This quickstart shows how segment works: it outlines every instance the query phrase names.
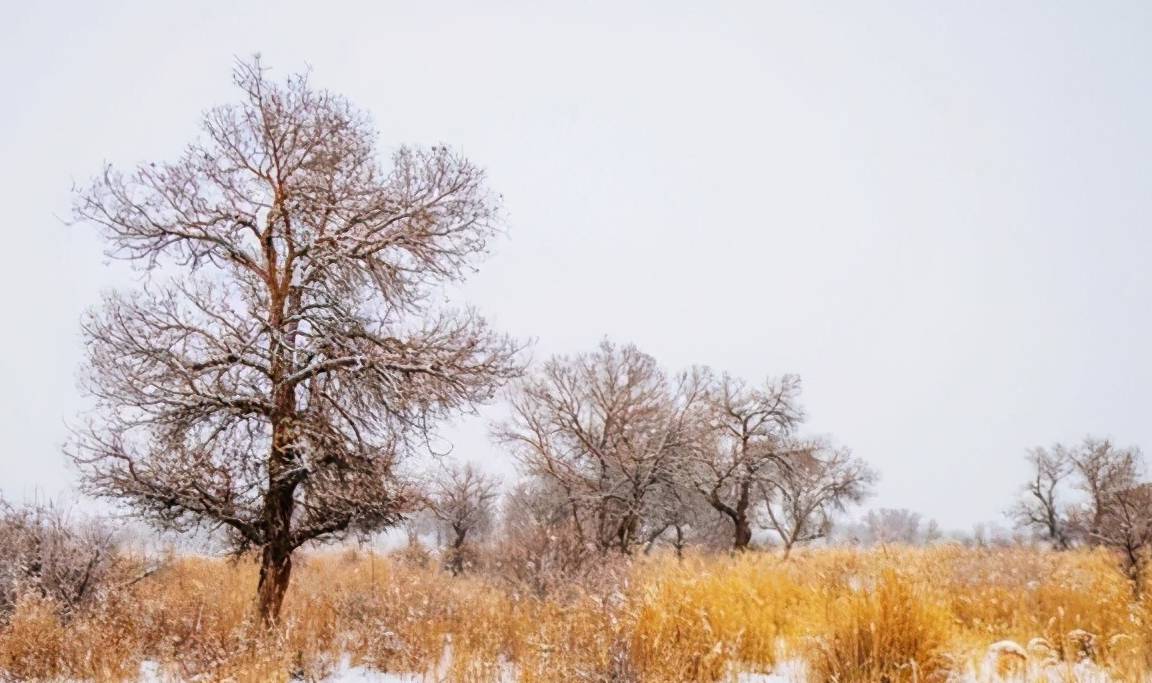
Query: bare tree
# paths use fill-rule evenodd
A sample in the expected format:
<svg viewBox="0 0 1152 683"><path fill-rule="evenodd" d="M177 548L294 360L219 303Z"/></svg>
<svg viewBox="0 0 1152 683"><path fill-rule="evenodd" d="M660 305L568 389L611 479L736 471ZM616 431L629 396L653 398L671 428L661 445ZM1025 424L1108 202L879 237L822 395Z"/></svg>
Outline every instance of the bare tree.
<svg viewBox="0 0 1152 683"><path fill-rule="evenodd" d="M631 345L617 346L605 340L595 352L550 359L536 374L519 384L511 396L512 419L494 428L494 438L509 446L529 476L550 480L565 500L578 538L604 551L612 547L626 553L645 540L645 531L655 519L663 516L657 507L669 498L656 495L677 474L677 462L692 445L691 430L693 412L698 403L697 391L688 375L671 382L651 357Z"/></svg>
<svg viewBox="0 0 1152 683"><path fill-rule="evenodd" d="M1101 538L1106 517L1115 492L1131 489L1137 486L1143 457L1138 448L1119 448L1106 439L1086 437L1079 446L1067 450L1069 462L1076 478L1076 486L1086 497L1086 505L1072 506L1068 514L1070 528L1080 539L1090 543L1096 542Z"/></svg>
<svg viewBox="0 0 1152 683"><path fill-rule="evenodd" d="M1101 513L1097 519L1097 524L1090 541L1116 551L1120 556L1123 569L1132 582L1134 592L1139 597L1143 588L1152 540L1152 484L1144 484L1111 490L1103 494Z"/></svg>
<svg viewBox="0 0 1152 683"><path fill-rule="evenodd" d="M737 550L747 549L752 537L752 529L758 493L775 472L784 471L779 466L787 449L787 438L804 417L798 402L800 384L799 377L788 375L755 388L726 374L714 380L710 372L700 371L708 381L706 397L706 431L700 438L690 476L696 488L715 510L730 520L733 535L732 547Z"/></svg>
<svg viewBox="0 0 1152 683"><path fill-rule="evenodd" d="M934 521L930 521L927 527L923 526L920 514L904 509L879 508L868 512L863 521L870 541L881 545L892 543L908 545L916 545L939 535Z"/></svg>
<svg viewBox="0 0 1152 683"><path fill-rule="evenodd" d="M1119 448L1106 439L1086 437L1080 445L1066 450L1077 486L1087 499L1083 504L1071 506L1067 514L1071 533L1082 542L1107 548L1116 551L1137 595L1141 592L1152 538L1152 486L1141 482L1143 455L1137 447Z"/></svg>
<svg viewBox="0 0 1152 683"><path fill-rule="evenodd" d="M847 505L861 502L869 495L871 485L876 479L876 474L846 449L833 448L818 440L794 444L774 466L772 474L765 478L760 488L764 499L764 508L768 526L780 539L786 559L796 544L825 538L831 527L833 513L844 511Z"/></svg>
<svg viewBox="0 0 1152 683"><path fill-rule="evenodd" d="M21 596L31 593L51 599L64 617L69 615L109 588L131 581L133 573L144 568L121 552L116 534L111 526L97 519L72 516L67 510L51 504L27 504L15 506L0 501L0 617L9 614Z"/></svg>
<svg viewBox="0 0 1152 683"><path fill-rule="evenodd" d="M528 586L535 594L542 595L568 583L588 570L595 552L579 537L566 496L555 480L546 478L529 478L518 483L503 499L500 519L501 531L495 546L492 565L498 574L518 585Z"/></svg>
<svg viewBox="0 0 1152 683"><path fill-rule="evenodd" d="M646 526L645 553L649 552L659 544L671 545L678 557L682 557L685 549L691 544L707 544L717 536L717 526L725 523L708 502L703 499L693 487L686 485L682 478L674 477L664 481L654 493L649 507L651 511Z"/></svg>
<svg viewBox="0 0 1152 683"><path fill-rule="evenodd" d="M1070 542L1063 505L1059 498L1062 485L1072 472L1072 463L1068 449L1057 443L1050 449L1039 447L1031 449L1028 454L1028 460L1032 470L1032 476L1024 488L1023 496L1009 512L1019 528L1030 529L1041 534L1058 549L1068 549Z"/></svg>
<svg viewBox="0 0 1152 683"><path fill-rule="evenodd" d="M442 534L448 536L446 565L453 574L460 574L465 568L467 562L465 545L470 534L474 536L488 530L494 522L497 501L499 496L499 480L479 470L469 462L463 466L455 464L446 466L443 475L434 479L428 497L428 509L436 521Z"/></svg>
<svg viewBox="0 0 1152 683"><path fill-rule="evenodd" d="M920 533L920 542L926 544L930 544L940 540L943 536L943 532L937 520L929 518Z"/></svg>
<svg viewBox="0 0 1152 683"><path fill-rule="evenodd" d="M981 548L997 547L1002 548L1017 545L1022 541L1021 537L994 521L974 523L970 534L960 534L957 539L965 545Z"/></svg>
<svg viewBox="0 0 1152 683"><path fill-rule="evenodd" d="M242 102L212 109L202 119L202 135L175 162L145 164L126 174L108 169L76 197L75 217L104 227L110 256L129 260L149 274L148 284L138 293L110 295L83 326L88 355L84 384L96 401L95 412L71 448L91 494L119 499L161 527L182 530L201 523L228 531L237 549L261 548L258 606L265 624L276 620L290 576L292 552L304 543L392 526L412 504L411 496L396 475L396 461L423 444L440 419L490 399L501 384L518 373L514 344L471 311L438 311L431 296L442 283L465 277L497 229L498 207L478 168L444 148L397 150L387 170L377 161L376 135L365 116L340 96L312 88L304 75L273 83L257 60L237 65L234 76Z"/></svg>

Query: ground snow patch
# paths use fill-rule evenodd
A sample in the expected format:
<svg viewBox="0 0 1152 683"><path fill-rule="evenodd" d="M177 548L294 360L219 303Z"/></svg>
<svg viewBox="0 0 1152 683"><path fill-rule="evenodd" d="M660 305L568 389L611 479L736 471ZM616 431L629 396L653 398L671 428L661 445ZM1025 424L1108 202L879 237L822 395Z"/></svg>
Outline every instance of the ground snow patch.
<svg viewBox="0 0 1152 683"><path fill-rule="evenodd" d="M411 673L386 673L366 667L352 665L348 658L343 658L332 673L322 679L322 683L444 683L447 679L434 673L423 674ZM1048 683L1118 683L1113 678L1090 662L1085 661L1075 665L1060 665L1045 667L1030 666L1026 680ZM781 663L770 673L736 673L732 679L735 683L803 683L806 679L804 663L798 660L788 660ZM987 662L950 679L951 683L1007 683L1023 680L1017 677L1000 678ZM165 675L160 665L152 661L146 661L141 664L138 683L168 683L177 679ZM501 679L506 682L515 680L513 672L509 669Z"/></svg>
<svg viewBox="0 0 1152 683"><path fill-rule="evenodd" d="M737 673L734 679L737 683L802 683L805 679L805 666L801 660L788 660L778 664L772 673Z"/></svg>
<svg viewBox="0 0 1152 683"><path fill-rule="evenodd" d="M421 683L428 679L415 674L395 674L381 672L358 666L353 666L345 661L332 673L324 679L324 683Z"/></svg>

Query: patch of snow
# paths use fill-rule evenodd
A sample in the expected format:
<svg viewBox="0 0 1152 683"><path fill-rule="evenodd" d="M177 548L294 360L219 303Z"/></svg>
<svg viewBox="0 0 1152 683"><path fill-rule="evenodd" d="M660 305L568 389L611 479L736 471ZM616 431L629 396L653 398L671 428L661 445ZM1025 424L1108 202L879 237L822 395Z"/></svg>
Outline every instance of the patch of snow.
<svg viewBox="0 0 1152 683"><path fill-rule="evenodd" d="M352 666L345 660L338 668L327 677L323 679L323 683L422 683L427 679L416 674L400 674L386 673L359 666Z"/></svg>
<svg viewBox="0 0 1152 683"><path fill-rule="evenodd" d="M991 657L971 666L964 672L951 677L948 683L1017 683L1024 680L1037 683L1120 683L1104 670L1087 660L1074 664L1037 661L1035 657L1029 659L1024 677L1019 674L1004 677L997 674L995 660ZM442 661L434 670L424 673L386 673L368 667L352 665L346 656L329 675L319 683L443 683L448 680L439 671L446 670ZM804 683L807 679L804 661L794 659L783 661L770 672L734 672L730 680L736 683ZM177 680L164 673L160 664L154 661L146 661L141 664L138 683L167 683ZM515 683L515 668L505 662L498 680L505 683ZM992 647L994 652L1016 648Z"/></svg>
<svg viewBox="0 0 1152 683"><path fill-rule="evenodd" d="M151 660L147 660L141 663L139 671L139 683L161 683L164 679L161 673L161 668L159 663Z"/></svg>
<svg viewBox="0 0 1152 683"><path fill-rule="evenodd" d="M978 666L971 667L964 673L952 677L948 683L1014 683L1020 681L1040 683L1120 683L1106 671L1088 660L1075 664L1050 661L1036 661L1035 658L1029 660L1025 669L1004 675L998 674L995 659L989 656Z"/></svg>
<svg viewBox="0 0 1152 683"><path fill-rule="evenodd" d="M804 663L800 660L787 660L778 664L774 671L770 673L752 673L746 672L735 674L735 683L803 683L806 679L806 669Z"/></svg>

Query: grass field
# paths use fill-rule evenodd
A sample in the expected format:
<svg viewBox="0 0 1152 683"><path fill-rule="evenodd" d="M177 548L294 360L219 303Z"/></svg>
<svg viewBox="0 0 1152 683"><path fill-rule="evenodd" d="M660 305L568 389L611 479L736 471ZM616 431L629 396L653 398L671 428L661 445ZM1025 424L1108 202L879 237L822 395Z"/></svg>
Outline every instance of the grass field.
<svg viewBox="0 0 1152 683"><path fill-rule="evenodd" d="M135 681L144 665L157 680L252 681L323 680L341 666L374 672L416 672L429 680L490 681L515 676L516 681L723 681L750 674L803 669L811 682L990 680L999 672L1010 680L1103 680L1143 681L1152 657L1152 602L1139 599L1106 552L937 547L928 549L809 550L786 561L767 553L603 561L543 594L505 576L497 562L459 578L408 554L380 555L354 550L307 554L298 561L280 630L266 634L253 623L254 562L185 556L171 557L159 571L68 616L40 597L25 596L0 632L0 671L6 680Z"/></svg>

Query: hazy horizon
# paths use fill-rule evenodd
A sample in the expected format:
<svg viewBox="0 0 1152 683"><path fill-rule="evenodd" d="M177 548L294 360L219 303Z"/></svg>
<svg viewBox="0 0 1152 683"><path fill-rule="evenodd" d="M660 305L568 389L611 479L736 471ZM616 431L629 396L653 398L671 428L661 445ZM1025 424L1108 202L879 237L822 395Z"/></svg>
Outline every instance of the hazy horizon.
<svg viewBox="0 0 1152 683"><path fill-rule="evenodd" d="M66 495L76 482L60 448L83 403L74 383L81 356L79 320L105 288L134 285L125 263L108 264L96 229L66 225L72 182L84 182L107 161L120 166L173 158L196 133L201 111L238 98L228 78L235 58L259 52L278 77L311 66L314 84L341 93L373 115L384 151L398 144L448 144L485 169L508 214L508 234L454 298L477 306L497 328L534 341L532 358L590 350L602 338L635 343L672 371L702 363L753 380L789 372L802 375L810 432L832 435L878 469L882 479L865 507L907 507L952 529L1000 520L1026 476L1025 449L1093 434L1151 449L1149 344L1152 148L1151 6L1140 3L905 3L803 7L762 3L596 5L501 3L482 12L470 3L345 5L320 12L288 2L272 15L244 2L227 9L131 2L109 10L71 1L50 6L7 5L0 26L0 71L11 95L0 114L6 262L0 275L9 308L0 347L3 495ZM456 456L512 471L479 418L450 429Z"/></svg>

